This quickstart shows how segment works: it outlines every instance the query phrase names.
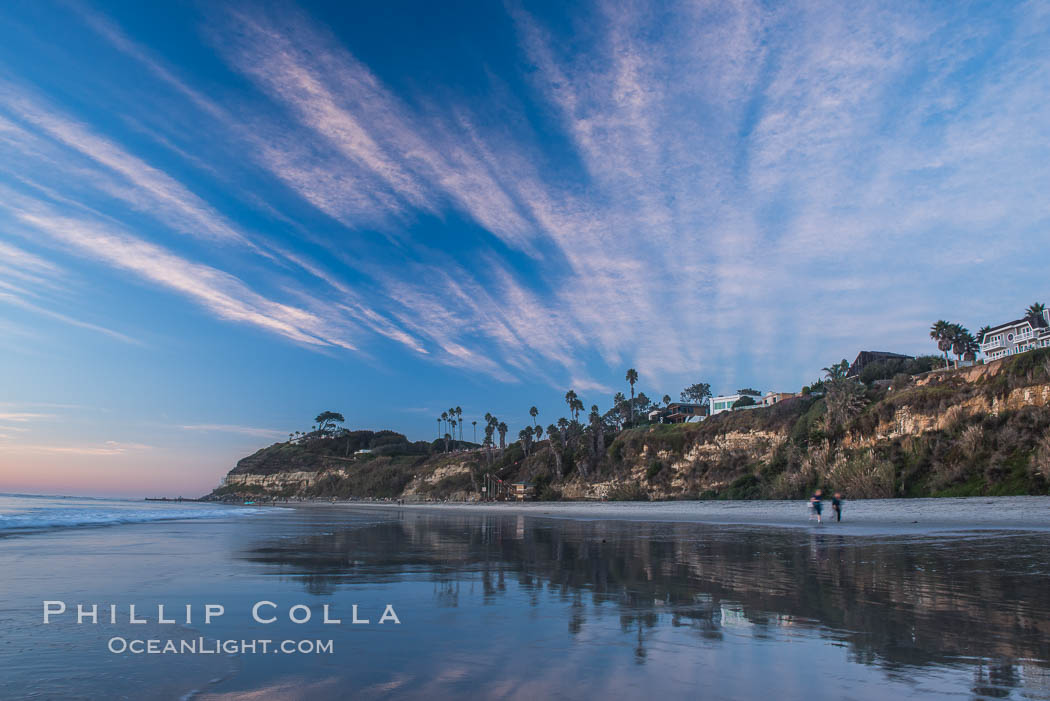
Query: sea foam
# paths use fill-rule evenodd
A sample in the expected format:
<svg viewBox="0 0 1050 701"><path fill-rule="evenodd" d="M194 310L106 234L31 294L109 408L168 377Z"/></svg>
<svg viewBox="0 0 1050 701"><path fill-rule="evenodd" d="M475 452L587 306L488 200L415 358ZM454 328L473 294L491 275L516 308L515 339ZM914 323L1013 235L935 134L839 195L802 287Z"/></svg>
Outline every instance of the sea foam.
<svg viewBox="0 0 1050 701"><path fill-rule="evenodd" d="M114 500L24 496L2 496L0 500L0 534L49 529L86 527L174 520L201 519L211 519L246 516L264 511L258 508L211 505L193 505L185 503L155 503Z"/></svg>

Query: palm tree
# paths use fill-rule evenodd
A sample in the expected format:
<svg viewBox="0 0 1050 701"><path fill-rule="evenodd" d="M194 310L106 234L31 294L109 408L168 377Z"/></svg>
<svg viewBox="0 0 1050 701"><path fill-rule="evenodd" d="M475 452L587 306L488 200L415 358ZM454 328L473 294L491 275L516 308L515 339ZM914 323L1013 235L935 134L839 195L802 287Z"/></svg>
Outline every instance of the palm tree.
<svg viewBox="0 0 1050 701"><path fill-rule="evenodd" d="M979 343L983 343L985 335L990 331L992 327L985 325L977 332L976 337L976 341Z"/></svg>
<svg viewBox="0 0 1050 701"><path fill-rule="evenodd" d="M535 440L538 441L542 438L543 434L543 428L537 424L534 428Z"/></svg>
<svg viewBox="0 0 1050 701"><path fill-rule="evenodd" d="M578 397L574 390L570 389L565 395L564 399L566 403L570 410L570 414L574 413L573 412L573 406Z"/></svg>
<svg viewBox="0 0 1050 701"><path fill-rule="evenodd" d="M463 438L462 433L463 429L463 425L462 416L463 412L461 407L457 406L455 410L457 417L458 424L460 427L460 441L462 442Z"/></svg>
<svg viewBox="0 0 1050 701"><path fill-rule="evenodd" d="M671 402L671 398L670 396L665 394L662 399L665 405L665 407L669 405Z"/></svg>
<svg viewBox="0 0 1050 701"><path fill-rule="evenodd" d="M1026 313L1026 317L1041 317L1044 313L1046 307L1041 303L1036 302L1032 304L1027 308Z"/></svg>
<svg viewBox="0 0 1050 701"><path fill-rule="evenodd" d="M634 424L634 420L633 416L634 412L634 399L635 395L634 390L634 386L638 379L638 372L633 368L628 368L625 379L629 383L631 395L630 416L630 420L632 427Z"/></svg>
<svg viewBox="0 0 1050 701"><path fill-rule="evenodd" d="M506 445L505 440L509 428L505 422L500 422L497 427L500 437L500 448L501 452L505 449Z"/></svg>
<svg viewBox="0 0 1050 701"><path fill-rule="evenodd" d="M930 338L936 341L939 350L943 352L945 357L946 369L949 367L948 353L952 346L951 334L952 330L952 324L944 320L939 320L931 326L930 333Z"/></svg>
<svg viewBox="0 0 1050 701"><path fill-rule="evenodd" d="M451 427L452 437L453 443L455 443L456 429L456 427L458 423L456 420L451 420L450 423Z"/></svg>
<svg viewBox="0 0 1050 701"><path fill-rule="evenodd" d="M525 428L520 430L518 436L524 452L525 456L529 455L531 445L533 436L533 432L531 428Z"/></svg>
<svg viewBox="0 0 1050 701"><path fill-rule="evenodd" d="M601 416L597 405L592 405L591 412L589 417L592 435L592 443L596 458L599 459L605 453L604 436L604 430L602 423Z"/></svg>
<svg viewBox="0 0 1050 701"><path fill-rule="evenodd" d="M574 416L574 420L578 423L580 414L584 408L584 404L581 399L577 398L572 401L570 408Z"/></svg>
<svg viewBox="0 0 1050 701"><path fill-rule="evenodd" d="M440 417L439 416L436 420L438 425L438 438L440 438L441 432L441 421L442 421Z"/></svg>
<svg viewBox="0 0 1050 701"><path fill-rule="evenodd" d="M473 434L474 442L476 445L477 441L476 432L477 421L473 419L472 423L473 427Z"/></svg>
<svg viewBox="0 0 1050 701"><path fill-rule="evenodd" d="M555 472L556 478L560 480L562 477L562 452L563 446L559 445L558 442L563 442L562 433L555 424L550 424L547 428L547 433L550 445L551 451L555 459L556 468ZM565 419L560 419L558 423L565 422Z"/></svg>
<svg viewBox="0 0 1050 701"><path fill-rule="evenodd" d="M828 381L834 381L844 379L848 370L849 365L847 360L843 359L838 363L832 364L831 366L822 368Z"/></svg>
<svg viewBox="0 0 1050 701"><path fill-rule="evenodd" d="M532 406L529 411L530 416L533 418L535 427L537 424L537 419L539 411L536 406Z"/></svg>
<svg viewBox="0 0 1050 701"><path fill-rule="evenodd" d="M951 336L952 346L952 350L956 356L956 368L958 368L959 361L965 353L968 353L974 344L975 340L968 330L964 327L958 324L952 324L952 332Z"/></svg>
<svg viewBox="0 0 1050 701"><path fill-rule="evenodd" d="M980 350L980 344L978 340L969 334L964 347L963 359L972 362L976 360L976 355Z"/></svg>
<svg viewBox="0 0 1050 701"><path fill-rule="evenodd" d="M444 430L448 420L448 413L447 411L442 413L441 417L442 425L443 432L448 432Z"/></svg>

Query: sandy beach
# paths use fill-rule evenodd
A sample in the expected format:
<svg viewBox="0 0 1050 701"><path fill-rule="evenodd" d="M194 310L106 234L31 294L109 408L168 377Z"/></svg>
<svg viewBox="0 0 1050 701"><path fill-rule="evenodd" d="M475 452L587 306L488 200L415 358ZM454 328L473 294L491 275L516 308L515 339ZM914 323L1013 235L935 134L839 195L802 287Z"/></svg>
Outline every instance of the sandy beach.
<svg viewBox="0 0 1050 701"><path fill-rule="evenodd" d="M1050 535L1035 515L1046 514L1047 499L848 502L843 524L814 525L800 503L723 503L459 505L305 504L251 509L206 505L191 519L180 505L153 505L147 519L138 504L102 504L109 514L132 508L138 521L49 528L0 536L0 566L7 575L0 599L5 644L0 649L6 695L16 698L289 699L393 698L652 698L825 698L880 699L896 696L1047 698L1050 693L1050 603L1045 594L1050 570ZM158 641L158 654L113 651L114 641ZM68 610L45 626L41 619L44 600L65 602ZM310 652L259 649L263 641L310 643ZM77 603L100 605L100 621L77 623ZM254 647L208 652L224 641L255 642ZM205 624L203 614L208 606L222 605L223 613ZM400 621L379 623L387 605ZM129 604L146 623L129 622Z"/></svg>
<svg viewBox="0 0 1050 701"><path fill-rule="evenodd" d="M559 519L679 522L740 527L758 526L814 529L818 524L811 519L807 503L800 501L681 501L659 502L545 502L408 503L402 506L380 502L329 502L317 501L308 505L386 510L393 509L428 510L436 513L507 514ZM823 523L831 534L848 535L912 534L1026 530L1043 532L1050 531L1050 497L1015 497L861 500L844 502L842 522L836 522L828 500L824 504Z"/></svg>

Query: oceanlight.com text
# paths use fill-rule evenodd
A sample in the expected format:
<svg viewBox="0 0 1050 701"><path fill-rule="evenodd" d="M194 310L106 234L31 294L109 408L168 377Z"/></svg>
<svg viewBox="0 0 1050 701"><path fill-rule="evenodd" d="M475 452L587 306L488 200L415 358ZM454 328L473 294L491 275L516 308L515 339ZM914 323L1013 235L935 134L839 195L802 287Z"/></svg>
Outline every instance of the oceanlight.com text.
<svg viewBox="0 0 1050 701"><path fill-rule="evenodd" d="M282 654L289 655L332 654L334 650L333 640L311 640L307 639L274 641L270 639L239 640L235 639L222 640L201 638L180 640L144 639L128 639L119 636L109 639L107 647L112 654L224 654L228 655L243 654Z"/></svg>

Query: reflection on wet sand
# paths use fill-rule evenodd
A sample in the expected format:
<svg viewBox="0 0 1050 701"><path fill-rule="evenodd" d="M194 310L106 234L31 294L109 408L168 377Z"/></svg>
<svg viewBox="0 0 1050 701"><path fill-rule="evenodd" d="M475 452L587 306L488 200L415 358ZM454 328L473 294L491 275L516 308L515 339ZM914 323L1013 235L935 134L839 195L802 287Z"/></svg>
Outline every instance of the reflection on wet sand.
<svg viewBox="0 0 1050 701"><path fill-rule="evenodd" d="M781 639L797 630L847 648L852 662L881 668L888 677L906 677L916 668L968 668L976 697L1004 697L1021 688L1027 698L1050 698L1050 604L1046 534L1009 533L971 537L842 537L831 533L762 528L725 528L676 523L556 520L509 515L439 515L408 511L356 526L329 519L320 533L308 523L296 537L251 542L241 555L276 575L300 581L309 593L327 596L345 586L412 580L432 581L435 606L458 607L465 582L480 582L483 603L497 607L512 582L534 608L552 594L565 604L565 628L574 636L582 636L597 617L617 616L623 641L633 646L635 663L646 665L648 640L663 626L694 631L695 646L718 646L728 632L758 640Z"/></svg>

